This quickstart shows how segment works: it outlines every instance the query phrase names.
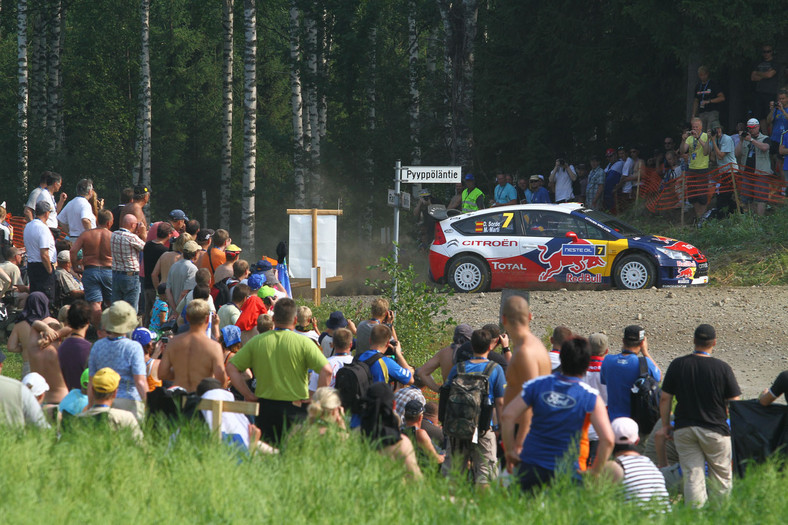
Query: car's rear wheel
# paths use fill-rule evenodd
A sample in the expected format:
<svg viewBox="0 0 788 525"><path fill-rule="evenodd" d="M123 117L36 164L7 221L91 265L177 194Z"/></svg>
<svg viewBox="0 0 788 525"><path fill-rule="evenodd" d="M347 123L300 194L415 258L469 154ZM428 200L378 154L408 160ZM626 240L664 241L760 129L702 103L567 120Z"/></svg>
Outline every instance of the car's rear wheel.
<svg viewBox="0 0 788 525"><path fill-rule="evenodd" d="M467 293L484 291L489 288L491 276L486 264L479 258L475 256L463 256L453 260L449 267L448 276L450 285L459 292Z"/></svg>
<svg viewBox="0 0 788 525"><path fill-rule="evenodd" d="M624 289L642 289L651 287L655 284L656 276L656 271L654 263L646 256L638 254L632 254L624 257L616 266L613 277L616 287Z"/></svg>

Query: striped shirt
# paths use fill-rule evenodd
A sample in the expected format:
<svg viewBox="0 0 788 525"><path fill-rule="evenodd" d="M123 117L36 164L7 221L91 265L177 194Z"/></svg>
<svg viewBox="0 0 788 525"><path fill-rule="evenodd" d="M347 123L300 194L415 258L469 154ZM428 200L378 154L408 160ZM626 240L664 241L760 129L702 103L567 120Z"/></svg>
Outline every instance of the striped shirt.
<svg viewBox="0 0 788 525"><path fill-rule="evenodd" d="M635 501L640 505L654 498L655 503L662 507L669 508L669 496L666 489L665 480L661 472L648 457L640 455L628 455L624 454L619 456L615 460L622 468L624 475L622 482L627 501Z"/></svg>
<svg viewBox="0 0 788 525"><path fill-rule="evenodd" d="M111 238L112 270L123 272L139 272L140 268L139 263L139 256L144 247L144 243L138 236L123 228L121 228L111 233Z"/></svg>

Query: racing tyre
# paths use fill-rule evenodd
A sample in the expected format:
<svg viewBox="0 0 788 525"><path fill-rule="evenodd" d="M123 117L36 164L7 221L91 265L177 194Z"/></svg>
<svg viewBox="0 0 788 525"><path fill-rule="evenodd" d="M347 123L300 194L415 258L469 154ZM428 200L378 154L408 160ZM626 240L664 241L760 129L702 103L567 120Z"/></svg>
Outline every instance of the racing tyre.
<svg viewBox="0 0 788 525"><path fill-rule="evenodd" d="M490 272L485 264L480 258L473 256L463 256L453 260L449 267L448 274L449 283L457 292L466 293L486 291L489 287L491 278Z"/></svg>
<svg viewBox="0 0 788 525"><path fill-rule="evenodd" d="M632 290L650 288L655 284L656 276L656 271L654 263L646 256L638 254L632 254L624 257L616 266L613 276L614 283L617 288Z"/></svg>

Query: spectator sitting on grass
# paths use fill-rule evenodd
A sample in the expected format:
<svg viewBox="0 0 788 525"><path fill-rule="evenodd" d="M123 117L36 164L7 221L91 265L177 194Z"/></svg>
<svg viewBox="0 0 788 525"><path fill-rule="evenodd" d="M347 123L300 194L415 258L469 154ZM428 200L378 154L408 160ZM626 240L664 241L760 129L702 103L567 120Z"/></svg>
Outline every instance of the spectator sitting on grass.
<svg viewBox="0 0 788 525"><path fill-rule="evenodd" d="M142 440L143 435L136 418L128 411L111 407L116 398L121 376L111 368L106 367L97 371L92 377L92 390L93 406L78 416L84 418L93 417L106 420L112 429L117 430L123 428L130 429L132 436L139 444Z"/></svg>
<svg viewBox="0 0 788 525"><path fill-rule="evenodd" d="M311 402L307 410L307 425L316 426L320 435L322 435L327 432L329 428L334 427L338 429L345 430L346 428L344 416L344 410L342 406L338 391L331 387L321 387L316 390L311 399Z"/></svg>
<svg viewBox="0 0 788 525"><path fill-rule="evenodd" d="M77 416L82 413L88 404L88 398L87 391L89 384L89 372L86 367L81 376L80 387L71 390L64 398L59 405L59 410L61 413L67 413L74 416Z"/></svg>
<svg viewBox="0 0 788 525"><path fill-rule="evenodd" d="M404 422L402 430L404 434L408 436L416 447L418 462L421 467L427 467L432 461L442 464L445 459L445 454L437 451L435 446L429 435L421 426L423 418L424 408L424 404L417 399L411 399L404 407Z"/></svg>

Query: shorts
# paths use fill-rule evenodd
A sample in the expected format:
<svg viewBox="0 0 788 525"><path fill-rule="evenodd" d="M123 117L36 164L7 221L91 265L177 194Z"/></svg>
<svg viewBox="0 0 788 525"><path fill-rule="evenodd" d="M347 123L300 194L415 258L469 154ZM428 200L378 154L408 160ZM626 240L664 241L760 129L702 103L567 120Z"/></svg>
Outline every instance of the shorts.
<svg viewBox="0 0 788 525"><path fill-rule="evenodd" d="M95 267L86 267L83 272L82 281L85 293L85 300L88 302L96 303L105 302L108 306L111 302L112 282L112 271L110 267L105 268Z"/></svg>
<svg viewBox="0 0 788 525"><path fill-rule="evenodd" d="M709 196L708 191L709 179L708 175L709 169L701 169L695 170L691 169L686 172L686 188L687 194L692 194L693 196L688 197L687 201L692 204L696 204L707 205ZM702 190L703 194L699 194Z"/></svg>

